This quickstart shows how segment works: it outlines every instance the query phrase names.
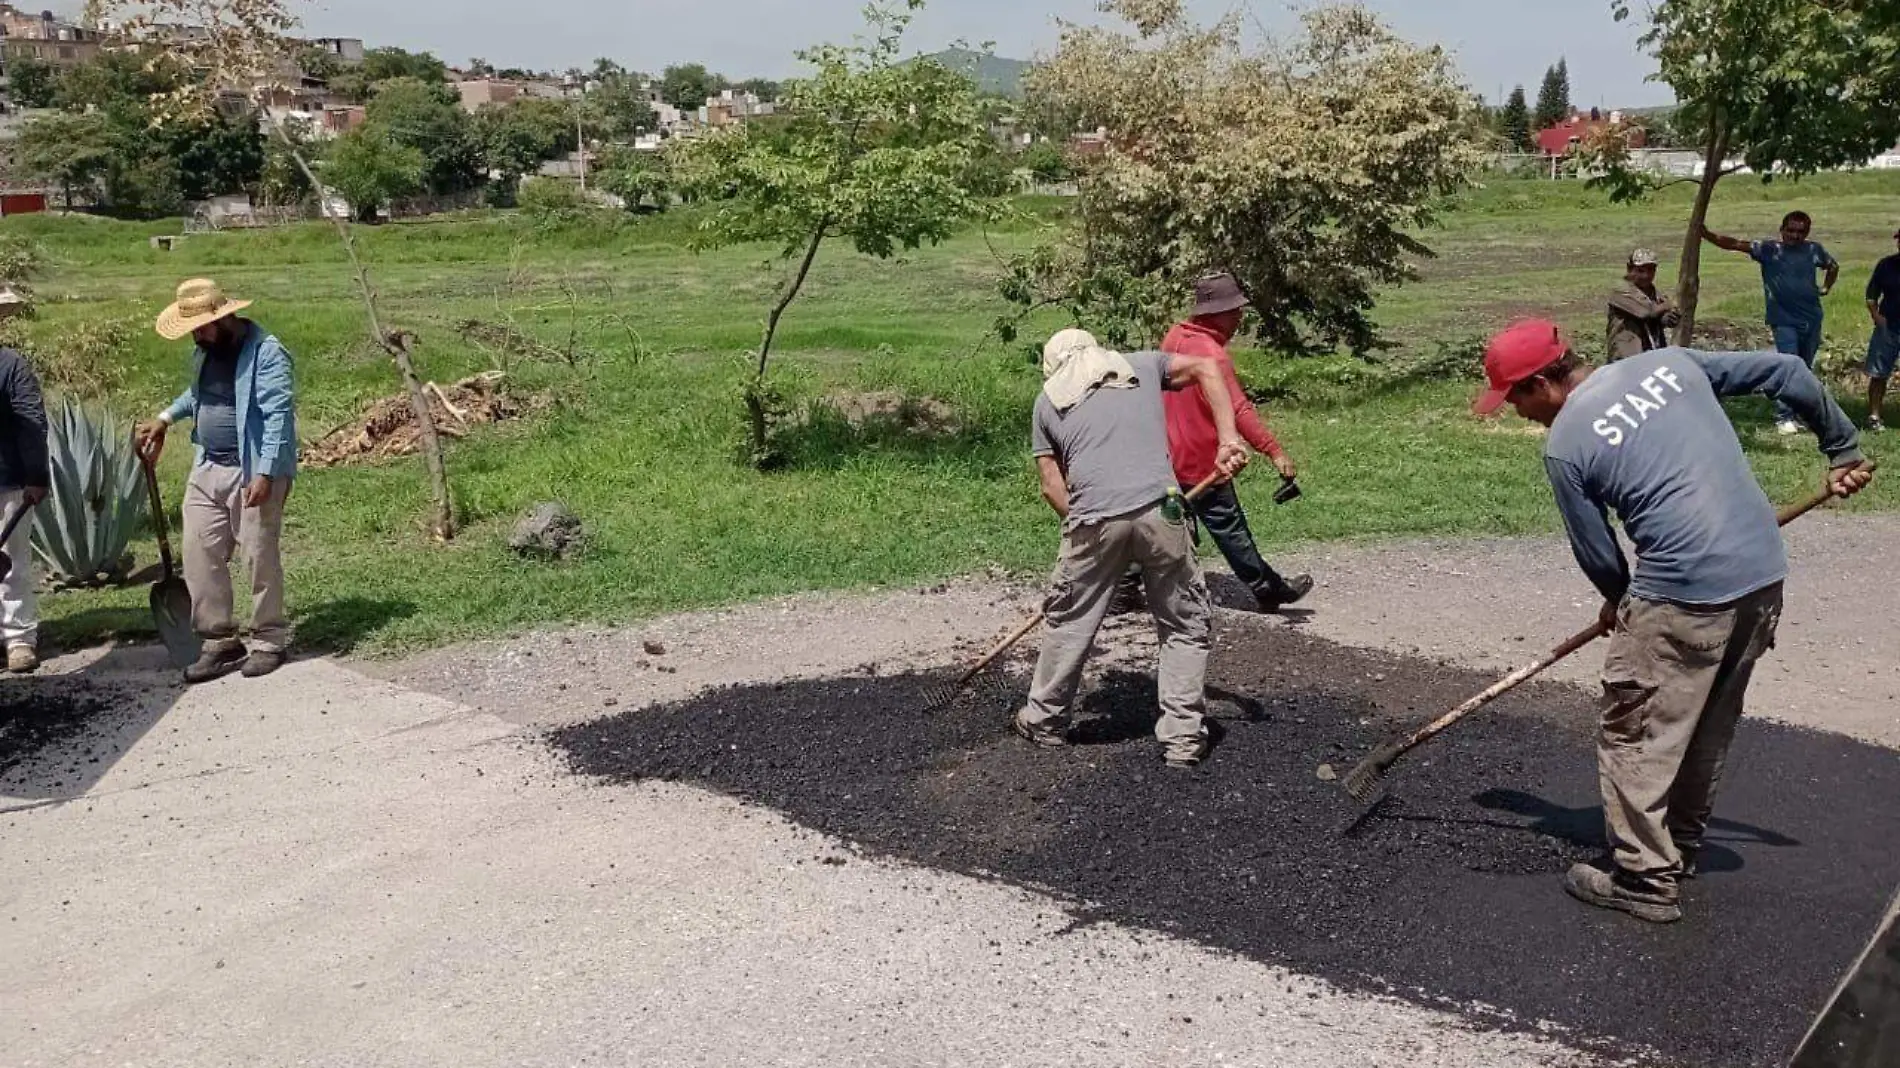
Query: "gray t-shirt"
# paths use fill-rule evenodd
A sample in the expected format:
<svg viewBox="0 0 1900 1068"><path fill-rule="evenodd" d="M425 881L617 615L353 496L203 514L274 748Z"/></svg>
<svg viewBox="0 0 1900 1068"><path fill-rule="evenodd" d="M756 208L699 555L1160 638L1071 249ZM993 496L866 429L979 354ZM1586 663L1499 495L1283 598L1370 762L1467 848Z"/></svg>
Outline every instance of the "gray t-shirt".
<svg viewBox="0 0 1900 1068"><path fill-rule="evenodd" d="M1796 357L1772 353L1710 353L1665 347L1596 370L1570 397L1547 439L1546 464L1578 563L1605 597L1617 601L1627 592L1646 600L1705 606L1727 603L1785 580L1788 564L1774 508L1755 479L1718 397L1763 393L1788 405L1820 437L1822 449L1835 466L1860 461L1857 432L1814 374ZM1614 509L1636 549L1638 561L1633 580L1605 511Z"/></svg>
<svg viewBox="0 0 1900 1068"><path fill-rule="evenodd" d="M223 466L238 466L240 462L240 446L236 415L236 372L239 352L235 346L221 351L207 351L200 374L197 393L196 425L197 439L210 463Z"/></svg>
<svg viewBox="0 0 1900 1068"><path fill-rule="evenodd" d="M1173 358L1157 351L1127 354L1134 373L1134 387L1095 389L1082 403L1060 414L1044 392L1038 396L1033 418L1032 452L1035 457L1054 456L1064 469L1070 497L1069 526L1093 523L1142 511L1162 500L1176 485L1170 454L1163 395Z"/></svg>

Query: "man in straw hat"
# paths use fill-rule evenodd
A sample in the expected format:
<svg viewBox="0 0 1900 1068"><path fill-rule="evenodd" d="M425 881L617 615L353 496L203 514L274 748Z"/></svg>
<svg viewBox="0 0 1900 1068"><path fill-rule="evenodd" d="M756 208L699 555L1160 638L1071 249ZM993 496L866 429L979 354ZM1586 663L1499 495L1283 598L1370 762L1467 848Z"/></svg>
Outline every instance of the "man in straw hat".
<svg viewBox="0 0 1900 1068"><path fill-rule="evenodd" d="M1719 398L1764 393L1788 407L1817 434L1831 466L1825 486L1839 497L1854 495L1870 483L1853 426L1809 368L1796 356L1771 353L1706 353L1671 347L1634 356L1593 372L1577 357L1553 322L1535 320L1516 324L1493 339L1484 358L1490 387L1474 407L1483 416L1509 403L1525 418L1550 428L1544 459L1577 561L1605 599L1601 625L1612 635L1602 679L1599 774L1613 859L1608 868L1579 864L1566 875L1566 892L1586 903L1662 924L1681 919L1679 883L1694 876L1713 801L1755 664L1774 643L1788 568L1775 510L1753 475ZM1632 572L1607 515L1613 509L1637 552Z"/></svg>
<svg viewBox="0 0 1900 1068"><path fill-rule="evenodd" d="M1164 353L1208 359L1217 365L1230 397L1235 424L1245 441L1269 458L1284 479L1295 478L1295 463L1265 424L1241 388L1227 346L1238 333L1250 302L1231 273L1216 273L1197 282L1192 317L1172 329L1161 346ZM1237 493L1231 483L1221 485L1190 505L1198 523L1206 528L1238 579L1251 590L1261 611L1270 613L1303 600L1315 587L1311 575L1299 575L1288 580L1266 562L1259 551ZM1166 395L1169 442L1177 479L1188 487L1199 483L1215 470L1219 439L1211 396L1196 386Z"/></svg>
<svg viewBox="0 0 1900 1068"><path fill-rule="evenodd" d="M1229 478L1247 464L1248 454L1235 425L1231 398L1218 365L1208 360L1149 352L1124 355L1102 347L1084 330L1065 330L1048 341L1043 355L1044 388L1035 405L1031 437L1045 499L1064 521L1062 550L1047 604L1048 622L1027 706L1013 719L1015 732L1038 746L1063 746L1087 657L1125 569L1139 564L1160 637L1159 693L1162 714L1156 733L1171 767L1197 766L1211 749L1205 719L1205 679L1213 604L1196 560L1169 454L1163 392L1199 385L1211 400L1220 436L1215 469Z"/></svg>
<svg viewBox="0 0 1900 1068"><path fill-rule="evenodd" d="M1624 285L1611 296L1608 308L1606 342L1609 359L1613 362L1668 346L1668 331L1679 324L1681 316L1673 301L1656 288L1659 257L1650 249L1638 248L1628 258Z"/></svg>
<svg viewBox="0 0 1900 1068"><path fill-rule="evenodd" d="M296 469L297 442L291 357L280 342L252 321L238 316L251 302L229 299L213 281L201 279L182 283L175 302L157 318L156 331L169 341L193 337L192 384L156 421L138 427L139 450L153 463L163 449L169 425L186 418L194 419L195 461L182 504L184 575L192 597L194 628L205 641L202 657L185 671L188 683L208 682L240 668L247 678L268 675L283 664L288 637L280 547L284 507ZM241 546L254 588L250 651L240 639L234 615L230 561Z"/></svg>
<svg viewBox="0 0 1900 1068"><path fill-rule="evenodd" d="M48 447L48 423L38 378L23 356L9 348L0 348L0 525L13 521L22 509L31 509L49 496L51 481ZM37 640L39 619L31 540L33 516L23 517L3 546L12 569L0 579L0 636L6 643L6 670L20 675L38 670ZM27 304L11 287L0 287L0 321L25 312Z"/></svg>

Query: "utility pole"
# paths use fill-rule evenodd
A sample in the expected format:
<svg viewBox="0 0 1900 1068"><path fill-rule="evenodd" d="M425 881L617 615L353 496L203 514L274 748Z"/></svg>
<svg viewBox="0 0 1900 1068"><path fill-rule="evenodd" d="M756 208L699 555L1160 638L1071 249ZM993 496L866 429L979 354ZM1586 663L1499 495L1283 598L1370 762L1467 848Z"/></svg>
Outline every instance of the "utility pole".
<svg viewBox="0 0 1900 1068"><path fill-rule="evenodd" d="M579 157L581 192L585 192L587 188L587 152L584 138L583 113L578 105L577 107L576 121L577 125L577 149Z"/></svg>

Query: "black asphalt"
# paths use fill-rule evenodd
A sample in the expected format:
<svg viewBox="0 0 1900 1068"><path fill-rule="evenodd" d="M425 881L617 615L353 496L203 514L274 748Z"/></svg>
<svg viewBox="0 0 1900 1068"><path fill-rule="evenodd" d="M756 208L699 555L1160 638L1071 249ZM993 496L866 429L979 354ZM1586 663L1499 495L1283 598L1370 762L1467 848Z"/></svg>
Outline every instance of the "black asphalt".
<svg viewBox="0 0 1900 1068"><path fill-rule="evenodd" d="M1083 746L1040 752L1006 734L1008 703L973 702L932 717L917 713L932 677L854 678L726 690L557 732L550 739L579 773L617 782L678 779L761 804L875 854L1051 891L1068 900L1079 922L1109 921L1151 928L1326 978L1347 989L1376 991L1468 1013L1479 1026L1517 1029L1553 1022L1567 1041L1625 1055L1717 1068L1781 1064L1874 929L1900 878L1900 754L1832 736L1749 720L1739 735L1702 879L1688 886L1685 923L1662 929L1572 903L1558 885L1563 868L1602 852L1588 693L1556 684L1522 690L1400 766L1387 801L1353 830L1358 808L1314 773L1322 762L1344 768L1395 727L1423 721L1495 680L1438 664L1346 649L1277 629L1230 627L1212 669L1227 736L1211 761L1195 773L1167 770L1150 738L1154 687L1146 677L1118 675L1090 698Z"/></svg>

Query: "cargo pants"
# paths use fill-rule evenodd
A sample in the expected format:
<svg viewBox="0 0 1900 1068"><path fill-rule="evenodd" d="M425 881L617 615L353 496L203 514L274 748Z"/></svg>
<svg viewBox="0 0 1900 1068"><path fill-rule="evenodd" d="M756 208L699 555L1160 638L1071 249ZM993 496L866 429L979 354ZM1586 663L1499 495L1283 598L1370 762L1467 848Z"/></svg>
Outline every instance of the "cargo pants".
<svg viewBox="0 0 1900 1068"><path fill-rule="evenodd" d="M284 652L291 637L285 613L284 578L280 548L285 502L293 483L287 479L274 480L270 497L260 508L244 505L245 486L239 468L206 463L197 464L189 477L182 506L184 576L193 602L193 628L206 643L226 648L240 643L231 570L233 559L240 551L252 585L251 647L265 651Z"/></svg>
<svg viewBox="0 0 1900 1068"><path fill-rule="evenodd" d="M1608 835L1616 866L1634 881L1663 896L1675 895L1685 859L1700 849L1755 665L1773 645L1784 598L1780 583L1733 602L1714 606L1685 606L1630 597L1622 604L1604 668L1599 768Z"/></svg>
<svg viewBox="0 0 1900 1068"><path fill-rule="evenodd" d="M1072 708L1093 643L1123 575L1131 563L1140 566L1149 609L1154 615L1161 647L1158 680L1161 715L1155 735L1170 754L1194 753L1206 738L1204 685L1211 642L1212 600L1196 558L1186 520L1169 521L1158 504L1137 513L1067 529L1047 605L1047 624L1023 722L1030 726L1060 732L1070 725Z"/></svg>

